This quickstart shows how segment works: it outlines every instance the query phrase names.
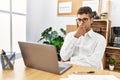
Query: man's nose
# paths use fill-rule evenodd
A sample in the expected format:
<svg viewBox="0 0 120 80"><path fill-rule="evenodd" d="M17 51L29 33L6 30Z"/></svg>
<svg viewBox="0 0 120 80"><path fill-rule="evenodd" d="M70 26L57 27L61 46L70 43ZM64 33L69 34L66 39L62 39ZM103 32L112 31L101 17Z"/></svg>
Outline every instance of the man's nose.
<svg viewBox="0 0 120 80"><path fill-rule="evenodd" d="M81 21L79 22L78 23L79 27L80 26L85 22Z"/></svg>

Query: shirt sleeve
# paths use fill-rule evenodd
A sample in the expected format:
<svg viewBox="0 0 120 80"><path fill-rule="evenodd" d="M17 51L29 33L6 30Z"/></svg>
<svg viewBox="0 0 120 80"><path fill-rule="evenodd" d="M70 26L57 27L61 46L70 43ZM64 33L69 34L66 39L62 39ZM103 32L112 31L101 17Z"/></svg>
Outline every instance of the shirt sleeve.
<svg viewBox="0 0 120 80"><path fill-rule="evenodd" d="M104 37L101 37L98 41L98 43L95 48L93 55L92 55L88 57L86 57L86 56L82 58L82 63L85 65L92 66L90 67L95 67L100 69L101 68L102 69L104 67L101 67L102 63L102 60L106 46L106 41Z"/></svg>
<svg viewBox="0 0 120 80"><path fill-rule="evenodd" d="M78 39L79 38L75 38L74 36L74 32L71 32L67 34L64 40L64 42L61 48L60 53L61 59L65 61L68 60L69 60L73 53L74 48L75 50L75 45Z"/></svg>

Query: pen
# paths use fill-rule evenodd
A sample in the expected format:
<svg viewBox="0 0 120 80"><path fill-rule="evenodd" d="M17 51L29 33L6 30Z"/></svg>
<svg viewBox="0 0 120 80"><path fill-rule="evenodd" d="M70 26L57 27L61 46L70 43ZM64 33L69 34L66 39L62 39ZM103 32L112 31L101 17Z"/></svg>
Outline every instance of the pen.
<svg viewBox="0 0 120 80"><path fill-rule="evenodd" d="M1 57L2 67L4 69L13 69L13 65L10 61L14 58L15 54L15 51L9 58L7 54L6 56L6 52L2 49L1 53Z"/></svg>
<svg viewBox="0 0 120 80"><path fill-rule="evenodd" d="M14 58L15 54L15 51L10 57L8 60L8 61L5 66L4 64L4 68L5 67L9 64L10 64L10 69L13 69L13 65L9 62Z"/></svg>
<svg viewBox="0 0 120 80"><path fill-rule="evenodd" d="M73 74L84 74L82 73L92 74L96 72L94 71L90 71L86 72L73 72Z"/></svg>
<svg viewBox="0 0 120 80"><path fill-rule="evenodd" d="M3 69L7 69L5 68L10 69L10 66L8 65L5 66L5 65L8 61L8 58L5 51L2 49L1 54L2 64L3 62L2 67L3 65Z"/></svg>
<svg viewBox="0 0 120 80"><path fill-rule="evenodd" d="M5 66L3 54L1 54L1 58L2 68L5 69L4 64Z"/></svg>

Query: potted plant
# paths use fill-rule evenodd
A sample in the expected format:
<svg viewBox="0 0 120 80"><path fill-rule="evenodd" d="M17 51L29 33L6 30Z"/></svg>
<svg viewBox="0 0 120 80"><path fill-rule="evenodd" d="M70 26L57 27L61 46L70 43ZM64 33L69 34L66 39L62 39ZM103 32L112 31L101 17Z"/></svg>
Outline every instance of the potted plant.
<svg viewBox="0 0 120 80"><path fill-rule="evenodd" d="M41 33L40 38L38 41L39 42L43 42L41 43L53 45L56 47L58 55L58 60L60 60L61 59L59 54L60 52L61 47L63 43L65 35L66 35L66 31L62 28L60 28L60 32L63 34L60 34L56 31L51 28L53 27L50 27L46 29Z"/></svg>
<svg viewBox="0 0 120 80"><path fill-rule="evenodd" d="M110 70L114 70L115 65L115 61L116 62L114 58L109 58L109 68Z"/></svg>

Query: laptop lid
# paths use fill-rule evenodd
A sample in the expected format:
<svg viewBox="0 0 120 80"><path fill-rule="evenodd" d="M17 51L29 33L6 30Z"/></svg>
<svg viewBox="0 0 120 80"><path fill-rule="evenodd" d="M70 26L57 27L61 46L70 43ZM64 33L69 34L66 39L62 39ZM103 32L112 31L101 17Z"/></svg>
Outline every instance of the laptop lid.
<svg viewBox="0 0 120 80"><path fill-rule="evenodd" d="M42 70L58 74L61 74L66 70L71 67L71 63L69 66L69 64L65 64L68 66L62 65L67 68L64 68L60 73L60 69L58 65L58 61L57 57L56 48L54 46L50 45L43 44L37 43L27 42L23 42L19 41L18 43L22 54L25 66L33 68Z"/></svg>

